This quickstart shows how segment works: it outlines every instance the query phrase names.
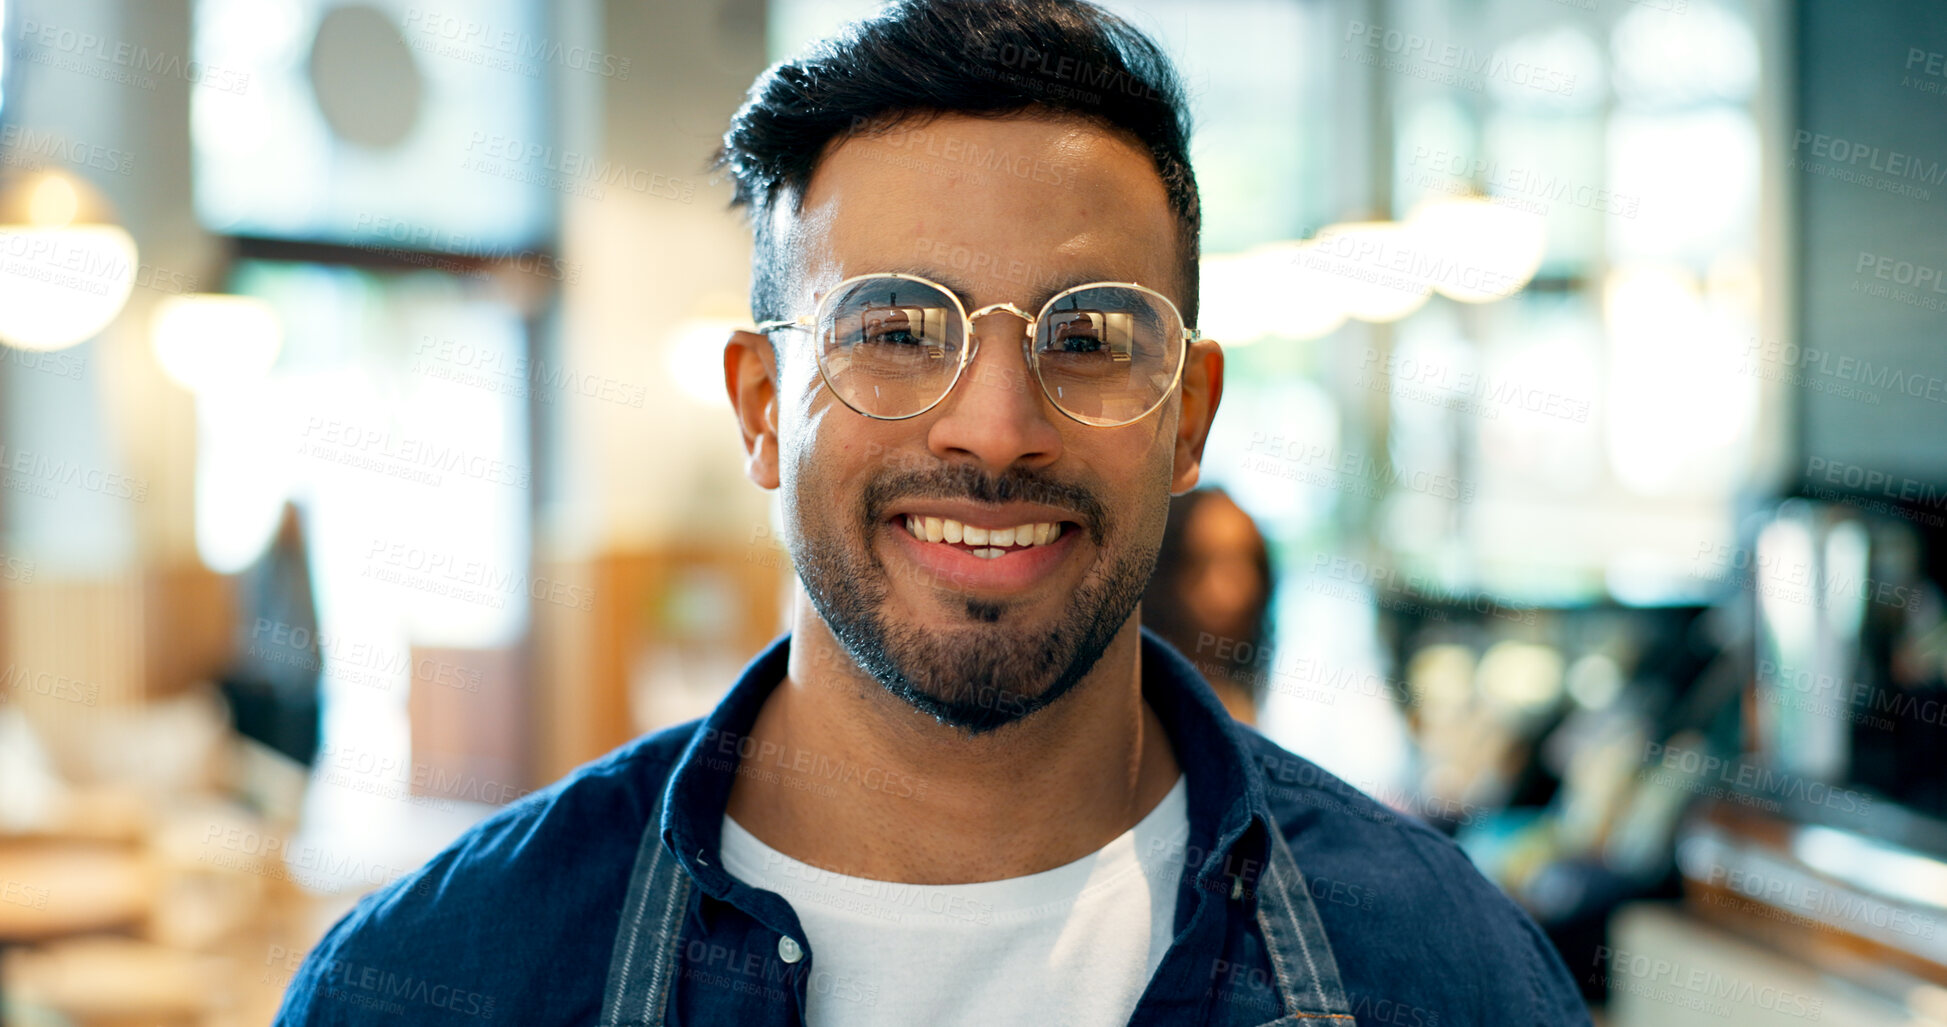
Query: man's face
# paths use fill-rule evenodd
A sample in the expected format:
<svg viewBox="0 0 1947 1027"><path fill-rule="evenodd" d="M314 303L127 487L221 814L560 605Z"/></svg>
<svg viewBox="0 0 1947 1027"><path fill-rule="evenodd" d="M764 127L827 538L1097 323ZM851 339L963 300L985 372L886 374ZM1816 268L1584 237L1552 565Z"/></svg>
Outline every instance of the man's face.
<svg viewBox="0 0 1947 1027"><path fill-rule="evenodd" d="M1022 319L998 312L976 322L979 351L950 395L924 415L899 421L869 419L847 407L821 384L808 332L785 331L772 336L785 352L777 385L777 471L794 560L814 607L855 662L894 694L941 721L976 734L1012 722L1057 699L1085 675L1133 614L1160 545L1169 494L1194 484L1196 454L1183 455L1178 397L1133 424L1106 429L1071 421L1046 400L1025 360ZM921 275L955 290L968 310L1006 301L1032 313L1062 288L1089 281L1131 281L1154 287L1182 306L1177 225L1151 160L1135 143L1079 120L947 118L843 139L830 148L805 190L791 236L800 273L792 286L796 315L845 277L889 270ZM1009 545L969 543L968 536L1024 528ZM1194 411L1206 427L1214 396ZM933 518L945 537L931 541Z"/></svg>

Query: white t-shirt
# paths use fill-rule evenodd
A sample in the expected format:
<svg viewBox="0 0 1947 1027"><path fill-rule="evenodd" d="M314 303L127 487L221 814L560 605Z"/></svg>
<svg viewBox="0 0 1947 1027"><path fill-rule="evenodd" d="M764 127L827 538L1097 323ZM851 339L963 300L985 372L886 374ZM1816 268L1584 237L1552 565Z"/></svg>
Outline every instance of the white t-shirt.
<svg viewBox="0 0 1947 1027"><path fill-rule="evenodd" d="M720 856L727 871L745 883L783 895L798 914L816 959L807 994L810 1027L1030 1024L1088 1027L1126 1024L1172 939L1177 892L1188 834L1186 784L1181 776L1165 798L1133 828L1089 856L1044 872L999 881L952 885L911 885L852 877L811 866L771 849L725 815Z"/></svg>

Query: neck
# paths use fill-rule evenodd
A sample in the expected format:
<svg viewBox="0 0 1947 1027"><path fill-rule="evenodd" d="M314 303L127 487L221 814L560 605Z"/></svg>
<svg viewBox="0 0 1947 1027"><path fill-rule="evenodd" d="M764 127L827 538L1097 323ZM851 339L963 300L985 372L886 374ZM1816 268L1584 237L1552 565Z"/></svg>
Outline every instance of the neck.
<svg viewBox="0 0 1947 1027"><path fill-rule="evenodd" d="M793 610L794 628L786 677L769 696L750 731L753 746L734 782L726 812L767 845L799 860L850 876L917 884L973 883L1037 873L1085 857L1130 828L1159 803L1180 772L1160 722L1141 697L1139 614L1130 618L1085 678L1059 700L1015 723L976 737L939 723L894 696L856 667L800 589Z"/></svg>

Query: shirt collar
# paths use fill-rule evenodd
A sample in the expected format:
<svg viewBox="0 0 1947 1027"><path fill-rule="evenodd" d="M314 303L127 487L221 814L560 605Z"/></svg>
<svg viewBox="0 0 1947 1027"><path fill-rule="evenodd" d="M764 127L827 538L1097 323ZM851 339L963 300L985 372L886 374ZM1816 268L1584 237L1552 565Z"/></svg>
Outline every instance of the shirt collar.
<svg viewBox="0 0 1947 1027"><path fill-rule="evenodd" d="M1195 874L1195 884L1203 893L1228 891L1224 876L1237 873L1249 881L1263 865L1261 847L1273 825L1264 779L1252 761L1243 732L1193 666L1177 652L1145 629L1141 641L1144 697L1161 721L1185 776L1191 830L1185 870ZM724 871L718 854L722 820L740 760L756 749L747 734L763 704L786 673L790 636L779 637L747 665L722 701L697 727L665 785L660 830L664 842L705 894L743 907L781 930L795 929L795 916L776 897L743 884Z"/></svg>

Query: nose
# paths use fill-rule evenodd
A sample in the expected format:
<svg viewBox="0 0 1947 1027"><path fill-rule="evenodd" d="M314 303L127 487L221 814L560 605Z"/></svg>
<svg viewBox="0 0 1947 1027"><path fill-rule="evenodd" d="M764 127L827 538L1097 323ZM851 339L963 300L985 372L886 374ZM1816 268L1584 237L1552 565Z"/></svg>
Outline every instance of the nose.
<svg viewBox="0 0 1947 1027"><path fill-rule="evenodd" d="M943 461L973 461L989 474L1000 474L1016 465L1039 470L1060 457L1063 439L1054 419L1061 416L1046 400L1028 365L1024 343L1027 320L1012 311L994 311L976 319L977 351L958 383L936 410L927 433L928 450Z"/></svg>

